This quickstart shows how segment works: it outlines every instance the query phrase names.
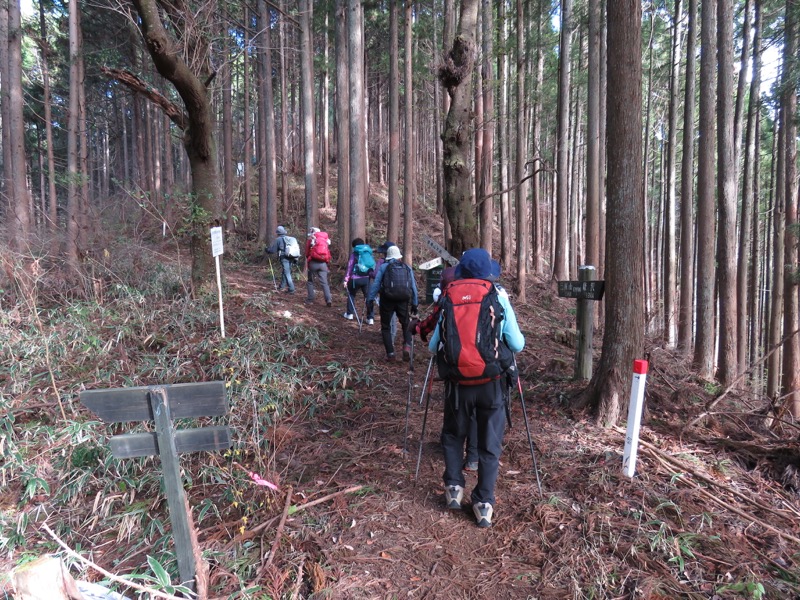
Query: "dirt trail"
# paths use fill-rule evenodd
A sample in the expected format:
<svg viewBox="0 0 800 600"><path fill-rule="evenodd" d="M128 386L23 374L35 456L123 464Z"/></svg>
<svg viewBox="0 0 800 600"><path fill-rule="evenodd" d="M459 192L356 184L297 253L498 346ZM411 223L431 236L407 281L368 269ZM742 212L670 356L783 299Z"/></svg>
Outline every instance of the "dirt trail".
<svg viewBox="0 0 800 600"><path fill-rule="evenodd" d="M753 542L764 556L789 566L792 552L774 535L757 527L744 534L747 525L730 513L718 515L703 496L685 487L652 455L642 452L638 477L631 481L620 474L623 434L571 417L564 402L581 387L570 381L572 348L553 340L565 323L566 307L549 300L551 290L541 285L529 307L516 307L527 344L519 359L528 416L535 442L544 495L539 497L518 394L513 394L512 427L506 434L497 489L494 525L489 529L477 529L469 506L462 512L446 512L442 495L443 461L438 442L442 416L442 383L434 383L418 481L414 477L424 410L418 403L430 355L417 338L407 454L403 454L409 363L385 363L378 321L359 332L357 322L342 319L346 296L340 285L333 285L334 307L326 308L318 291L316 304L304 304L305 281L299 281L296 295L272 293L276 311L287 310L317 328L327 347L310 360L366 366L371 381L353 384L352 397L333 397L309 419L299 417L283 424L277 460L296 492L311 496L359 485L366 487L359 495L341 495L287 520L286 529L293 542L280 560L294 574L302 563L304 578L300 591L305 597L357 599L394 598L710 598L723 584L764 578L764 558L756 558ZM668 434L683 417L667 404L669 375L653 373L648 422L643 434L665 452L694 451L694 443L679 445ZM248 268L237 273L239 294L264 293L271 284L268 268ZM775 506L786 499L782 491L755 472L741 485L753 493L770 487L777 495L764 501ZM779 587L768 587L766 597L786 597ZM467 499L477 474L467 473Z"/></svg>

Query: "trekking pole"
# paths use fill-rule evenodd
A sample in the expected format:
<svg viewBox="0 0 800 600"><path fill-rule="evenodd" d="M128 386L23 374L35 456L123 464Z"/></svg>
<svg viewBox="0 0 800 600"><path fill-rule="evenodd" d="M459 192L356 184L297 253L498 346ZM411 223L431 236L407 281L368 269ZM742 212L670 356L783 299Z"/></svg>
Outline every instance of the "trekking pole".
<svg viewBox="0 0 800 600"><path fill-rule="evenodd" d="M353 312L357 321L359 325L359 333L361 333L362 327L362 322L356 309L354 301L353 296L350 295L348 290L348 300L353 310Z"/></svg>
<svg viewBox="0 0 800 600"><path fill-rule="evenodd" d="M427 397L425 407L419 444L418 456L415 473L415 483L417 480L421 462L422 452L428 412L432 388L433 379L431 376L427 390Z"/></svg>
<svg viewBox="0 0 800 600"><path fill-rule="evenodd" d="M414 340L413 335L412 338L408 372L408 390L405 420L404 443L404 447L403 451L405 456L407 450L407 446L409 421L413 383L413 362Z"/></svg>
<svg viewBox="0 0 800 600"><path fill-rule="evenodd" d="M273 281L274 288L277 290L278 288L277 282L275 277L274 272L272 261L271 259L267 259L270 266L270 269Z"/></svg>
<svg viewBox="0 0 800 600"><path fill-rule="evenodd" d="M522 390L521 380L516 362L516 357L514 357L514 367L517 372L517 382L525 425L526 427L527 436L535 474L540 497L543 497L541 482L537 463L534 450L534 445L532 439L528 418Z"/></svg>
<svg viewBox="0 0 800 600"><path fill-rule="evenodd" d="M422 391L419 402L419 406L422 406L425 396L426 388L427 388L432 369L432 367L435 355L432 355L428 366L426 375Z"/></svg>

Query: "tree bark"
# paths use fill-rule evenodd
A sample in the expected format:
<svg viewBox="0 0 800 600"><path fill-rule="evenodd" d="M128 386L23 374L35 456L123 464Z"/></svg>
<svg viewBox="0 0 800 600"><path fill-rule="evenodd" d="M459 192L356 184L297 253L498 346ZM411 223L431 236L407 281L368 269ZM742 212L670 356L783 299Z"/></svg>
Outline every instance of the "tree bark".
<svg viewBox="0 0 800 600"><path fill-rule="evenodd" d="M389 110L389 138L388 195L388 214L387 239L392 241L398 240L400 216L399 193L400 132L399 115L399 35L398 31L399 11L398 4L401 0L390 0L390 37Z"/></svg>
<svg viewBox="0 0 800 600"><path fill-rule="evenodd" d="M233 140L232 105L232 71L230 62L226 60L222 66L222 119L223 141L223 173L224 189L223 208L226 219L226 231L232 231L235 223L234 217L235 209L234 186ZM226 57L230 55L230 39L225 32L227 25L224 21L220 25L223 42L223 50Z"/></svg>
<svg viewBox="0 0 800 600"><path fill-rule="evenodd" d="M761 11L760 0L756 0L754 4L753 31L752 72L748 108L743 175L741 233L739 240L741 257L739 261L740 268L738 276L740 316L739 317L739 356L746 366L755 361L762 329L760 317L758 313L759 237L760 226L758 216L759 211L757 178L758 168L756 158L758 145L757 138L760 105L759 92L761 81ZM750 378L758 381L754 376Z"/></svg>
<svg viewBox="0 0 800 600"><path fill-rule="evenodd" d="M737 355L736 239L737 195L736 143L734 139L734 107L727 100L734 95L733 66L733 0L717 0L718 78L717 95L718 131L718 190L717 280L719 292L719 381L726 386L732 384L739 374Z"/></svg>
<svg viewBox="0 0 800 600"><path fill-rule="evenodd" d="M414 98L412 37L413 31L413 0L406 0L405 17L405 71L404 80L405 146L403 200L403 261L411 266L413 259L413 209L416 190L415 164L416 158L414 128Z"/></svg>
<svg viewBox="0 0 800 600"><path fill-rule="evenodd" d="M798 238L800 234L798 230L797 137L797 63L798 39L796 7L793 1L787 0L785 12L785 24L784 51L782 74L782 90L783 124L786 129L785 140L785 210L784 267L783 274L784 284L783 335L788 336L797 328L800 321L800 315L798 303L798 279L800 275L798 268ZM796 335L791 335L785 342L783 353L781 392L786 399L785 403L794 418L800 417L800 338Z"/></svg>
<svg viewBox="0 0 800 600"><path fill-rule="evenodd" d="M439 79L447 90L450 100L443 136L444 201L452 236L448 250L455 256L460 256L465 250L479 246L479 232L472 201L472 187L470 183L470 137L469 132L473 120L471 112L472 88L472 75L476 53L475 38L479 0L463 0L461 7L458 32L439 72Z"/></svg>
<svg viewBox="0 0 800 600"><path fill-rule="evenodd" d="M685 90L683 122L684 130L682 145L680 214L680 289L678 329L678 347L686 355L691 354L693 339L694 309L694 249L695 235L694 202L694 140L695 88L696 74L695 69L697 0L689 0L688 15Z"/></svg>
<svg viewBox="0 0 800 600"><path fill-rule="evenodd" d="M566 281L569 277L569 264L571 253L575 251L569 247L568 229L569 175L569 127L570 57L572 38L572 0L561 0L561 18L559 56L558 103L557 162L557 189L555 238L556 250L554 268L554 279Z"/></svg>
<svg viewBox="0 0 800 600"><path fill-rule="evenodd" d="M262 25L262 38L261 55L263 63L261 89L263 97L261 116L264 123L264 163L262 167L265 171L266 196L261 198L261 204L265 206L266 241L272 236L278 225L276 161L276 151L273 84L272 77L273 70L272 63L271 12L266 1L262 0L259 4L259 18ZM288 214L284 213L283 218L288 220Z"/></svg>
<svg viewBox="0 0 800 600"><path fill-rule="evenodd" d="M508 38L508 27L506 15L506 2L500 2L498 8L498 37L497 67L499 84L498 114L497 125L499 186L501 190L508 190L509 184L509 162L508 109L508 93L509 87L508 56L506 50L506 46ZM512 262L513 225L511 219L510 194L506 191L500 193L500 224L501 246L500 263L504 269L510 269Z"/></svg>
<svg viewBox="0 0 800 600"><path fill-rule="evenodd" d="M347 34L347 0L338 0L336 6L335 32L336 38L336 94L335 98L336 108L337 162L337 217L340 248L341 257L349 256L351 238L350 231L350 213L351 205L350 201L349 136L349 76Z"/></svg>
<svg viewBox="0 0 800 600"><path fill-rule="evenodd" d="M314 106L313 99L314 91L312 31L312 16L313 4L312 0L304 0L300 17L301 27L301 48L300 59L302 119L303 126L302 131L304 155L306 229L319 225L316 185L316 173L314 135L315 128L314 121Z"/></svg>
<svg viewBox="0 0 800 600"><path fill-rule="evenodd" d="M367 183L365 141L364 72L363 25L362 4L360 0L348 0L348 21L349 85L350 118L349 122L350 150L350 236L365 238L366 232L365 214L367 191Z"/></svg>
<svg viewBox="0 0 800 600"><path fill-rule="evenodd" d="M79 230L81 220L80 213L82 203L80 197L82 187L80 180L83 174L80 170L80 131L79 126L80 118L80 98L78 89L81 84L79 63L82 59L79 30L80 25L79 14L77 3L70 3L68 16L69 28L70 83L69 108L67 119L67 176L68 180L67 189L66 236L64 242L64 253L68 267L73 275L78 274L80 267Z"/></svg>
<svg viewBox="0 0 800 600"><path fill-rule="evenodd" d="M252 134L250 100L250 52L244 52L242 58L243 80L243 107L242 124L243 146L243 175L244 179L242 187L243 193L244 228L249 231L252 225L251 170L252 142ZM250 13L250 8L246 6L243 8L245 24L243 28L244 47L250 47L250 29L249 25Z"/></svg>
<svg viewBox="0 0 800 600"><path fill-rule="evenodd" d="M526 66L526 58L523 35L517 35L516 56L517 67L516 146L515 178L516 190L517 281L515 288L518 303L526 303L526 291L529 249L528 222L527 184L525 180L525 174L527 139L526 133L527 129L525 120L526 112L525 80ZM522 0L516 0L516 23L518 32L525 32L525 23Z"/></svg>
<svg viewBox="0 0 800 600"><path fill-rule="evenodd" d="M676 307L677 283L676 200L678 116L678 106L680 86L679 82L682 41L682 0L676 0L673 18L673 33L671 53L671 70L668 115L668 131L666 165L667 173L664 218L663 288L662 292L664 311L664 325L663 342L669 349L676 344L676 332L677 312Z"/></svg>
<svg viewBox="0 0 800 600"><path fill-rule="evenodd" d="M491 254L493 245L494 213L494 201L492 195L492 191L494 155L494 123L496 119L494 101L494 88L496 80L493 65L493 38L494 34L493 11L491 0L483 0L482 21L483 25L482 48L483 57L481 78L483 102L482 145L482 160L480 166L479 189L477 196L480 203L481 246Z"/></svg>
<svg viewBox="0 0 800 600"><path fill-rule="evenodd" d="M162 24L156 0L134 0L134 5L141 20L140 27L148 50L159 73L174 85L186 108L187 115L185 121L181 118L176 124L184 127L184 145L189 161L192 178L192 200L193 206L191 223L192 283L195 292L213 287L214 262L210 249L209 227L219 221L221 212L218 168L217 167L214 136L214 118L205 81L209 81L210 71L204 63L196 74L180 56L180 52ZM195 47L205 46L205 40L197 38Z"/></svg>
<svg viewBox="0 0 800 600"><path fill-rule="evenodd" d="M714 247L716 216L714 202L714 143L715 75L716 69L715 64L716 48L715 39L716 23L716 2L701 3L701 48L700 81L698 167L697 184L697 290L696 312L697 320L694 365L703 379L712 380L714 376L714 350L716 338L715 332L714 293L715 258Z"/></svg>
<svg viewBox="0 0 800 600"><path fill-rule="evenodd" d="M21 253L29 251L32 217L30 208L31 198L27 183L27 169L25 151L25 127L23 115L24 104L22 82L22 42L21 9L19 0L8 0L8 79L7 83L9 107L9 136L11 168L10 190L11 210L7 220L12 248Z"/></svg>
<svg viewBox="0 0 800 600"><path fill-rule="evenodd" d="M50 48L47 37L45 13L43 1L39 0L40 15L40 42L43 88L43 97L47 161L47 210L46 215L49 235L51 234L54 253L58 251L57 233L58 229L58 201L56 187L56 179L55 162L53 142L51 95L49 73L49 60Z"/></svg>
<svg viewBox="0 0 800 600"><path fill-rule="evenodd" d="M597 267L599 259L599 226L600 192L601 183L599 171L599 115L600 95L599 70L600 56L600 0L589 0L588 57L588 68L586 152L586 223L585 234L586 246L584 264Z"/></svg>
<svg viewBox="0 0 800 600"><path fill-rule="evenodd" d="M600 363L592 381L579 402L591 405L601 425L615 426L626 404L632 362L643 350L644 328L642 298L643 268L641 233L645 225L642 206L641 67L641 3L636 0L622 0L608 4L608 137L615 142L608 145L608 240L607 244L605 332Z"/></svg>
<svg viewBox="0 0 800 600"><path fill-rule="evenodd" d="M289 183L292 159L289 146L289 126L288 122L289 106L289 100L287 78L288 63L287 58L288 48L286 22L286 18L282 16L280 20L280 45L281 49L280 60L281 104L281 188L282 214L288 214L289 208ZM285 1L281 0L280 5L281 15L285 15Z"/></svg>

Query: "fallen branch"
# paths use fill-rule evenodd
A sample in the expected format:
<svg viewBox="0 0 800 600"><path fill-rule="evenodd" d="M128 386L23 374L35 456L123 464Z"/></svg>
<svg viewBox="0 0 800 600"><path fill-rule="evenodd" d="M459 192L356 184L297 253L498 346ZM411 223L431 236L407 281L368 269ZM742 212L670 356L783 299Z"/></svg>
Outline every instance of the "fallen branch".
<svg viewBox="0 0 800 600"><path fill-rule="evenodd" d="M291 504L293 489L290 485L287 491L287 495L284 508L271 549L269 557L265 564L261 570L262 575L267 570L272 563L276 554L282 537L285 524Z"/></svg>
<svg viewBox="0 0 800 600"><path fill-rule="evenodd" d="M686 478L682 477L679 480L721 506L740 516L747 521L755 523L775 533L780 537L800 545L800 539L777 528L756 517L752 514L738 508L723 500ZM648 444L646 444L646 449L648 453L665 466L669 468L668 462L673 462L665 460L665 455L654 449ZM710 482L737 495L741 495L730 488L717 483L702 476L699 478ZM771 513L781 515L769 507L765 508ZM755 502L752 502L757 506L764 508L763 506ZM687 469L691 474L695 474L692 470Z"/></svg>
<svg viewBox="0 0 800 600"><path fill-rule="evenodd" d="M795 516L790 515L761 503L741 492L720 483L706 476L670 455L663 452L652 444L640 438L639 442L643 447L647 449L654 458L671 463L671 465L689 473L694 477L710 485L717 487L734 495L760 509L792 522L794 522ZM626 433L620 427L614 427L619 433Z"/></svg>
<svg viewBox="0 0 800 600"><path fill-rule="evenodd" d="M758 366L765 361L784 344L800 331L800 327L785 336L781 341L777 343L762 357L748 368L738 375L724 391L721 395L707 405L705 410L683 427L679 436L682 438L684 432L709 415L710 411L727 396L730 391L735 388L742 379L753 371Z"/></svg>
<svg viewBox="0 0 800 600"><path fill-rule="evenodd" d="M168 600L185 600L185 599L145 586L135 583L129 580L115 575L107 571L93 562L85 558L70 548L50 529L46 523L43 523L41 527L71 556L75 558L84 564L94 569L110 580L115 582L137 590L143 593Z"/></svg>
<svg viewBox="0 0 800 600"><path fill-rule="evenodd" d="M316 500L302 504L292 506L289 511L289 514L293 514L300 511L325 502L337 496L350 493L354 493L364 488L364 485L358 485L330 494Z"/></svg>

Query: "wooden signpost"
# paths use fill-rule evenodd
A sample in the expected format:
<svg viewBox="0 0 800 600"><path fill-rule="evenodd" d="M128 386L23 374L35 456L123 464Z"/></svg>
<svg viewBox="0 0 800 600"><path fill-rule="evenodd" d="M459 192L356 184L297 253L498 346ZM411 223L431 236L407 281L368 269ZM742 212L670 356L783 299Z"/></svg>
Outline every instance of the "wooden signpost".
<svg viewBox="0 0 800 600"><path fill-rule="evenodd" d="M594 311L589 301L598 301L602 299L605 282L594 280L596 272L595 266L579 266L579 281L558 281L558 296L577 299L577 327L578 341L576 351L574 378L588 380L592 378L592 354L594 319Z"/></svg>
<svg viewBox="0 0 800 600"><path fill-rule="evenodd" d="M178 453L222 450L231 447L229 427L221 426L174 430L172 419L224 415L229 411L224 381L83 391L79 394L81 402L104 422L111 423L149 421L155 422L155 432L135 433L113 436L110 441L113 456L118 459L159 455L162 463L164 480L179 570L182 584L194 590L196 569L191 536L190 519L180 474Z"/></svg>
<svg viewBox="0 0 800 600"><path fill-rule="evenodd" d="M428 236L425 236L425 241L428 246L432 249L442 258L446 261L452 266L456 266L458 264L459 260L454 257L443 247L434 240Z"/></svg>

